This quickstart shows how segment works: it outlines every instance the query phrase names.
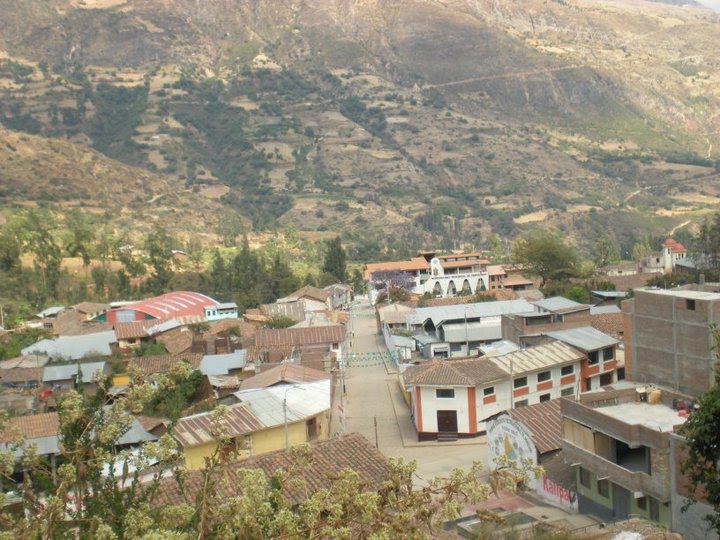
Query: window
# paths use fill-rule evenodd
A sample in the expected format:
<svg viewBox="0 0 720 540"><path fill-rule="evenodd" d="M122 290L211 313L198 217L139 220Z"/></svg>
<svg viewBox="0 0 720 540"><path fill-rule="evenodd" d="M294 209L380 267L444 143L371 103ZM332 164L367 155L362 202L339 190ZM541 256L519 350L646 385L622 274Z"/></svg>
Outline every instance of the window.
<svg viewBox="0 0 720 540"><path fill-rule="evenodd" d="M694 299L686 299L686 309L689 310L693 310L693 312L696 308L696 304Z"/></svg>
<svg viewBox="0 0 720 540"><path fill-rule="evenodd" d="M600 386L604 386L609 385L613 383L613 374L612 372L608 372L600 375Z"/></svg>
<svg viewBox="0 0 720 540"><path fill-rule="evenodd" d="M609 482L606 478L602 480L598 480L597 484L597 488L598 494L606 498L609 498Z"/></svg>
<svg viewBox="0 0 720 540"><path fill-rule="evenodd" d="M539 400L541 402L543 402L550 401L551 397L552 396L548 393L546 394L544 394L540 395Z"/></svg>
<svg viewBox="0 0 720 540"><path fill-rule="evenodd" d="M537 379L538 383L550 380L551 378L551 372L549 371L545 371L537 374Z"/></svg>
<svg viewBox="0 0 720 540"><path fill-rule="evenodd" d="M584 468L580 467L579 470L579 481L581 485L588 488L591 487L591 481L590 472Z"/></svg>
<svg viewBox="0 0 720 540"><path fill-rule="evenodd" d="M614 352L613 347L608 347L603 350L603 361L607 361L612 360L614 356Z"/></svg>
<svg viewBox="0 0 720 540"><path fill-rule="evenodd" d="M592 379L590 378L586 378L585 381L585 391L590 391L592 388Z"/></svg>
<svg viewBox="0 0 720 540"><path fill-rule="evenodd" d="M453 398L455 397L455 393L454 389L436 389L436 397L439 398Z"/></svg>
<svg viewBox="0 0 720 540"><path fill-rule="evenodd" d="M528 402L529 403L527 399L523 399L525 400L520 400L515 402L515 408L520 408L528 406Z"/></svg>
<svg viewBox="0 0 720 540"><path fill-rule="evenodd" d="M527 386L527 377L525 376L526 377L521 377L514 380L513 382L514 388L521 388Z"/></svg>
<svg viewBox="0 0 720 540"><path fill-rule="evenodd" d="M637 499L636 500L637 507L641 510L646 511L647 509L647 497L644 496Z"/></svg>
<svg viewBox="0 0 720 540"><path fill-rule="evenodd" d="M483 390L483 395L486 396L492 395L496 392L495 391L493 386L489 387L488 387Z"/></svg>
<svg viewBox="0 0 720 540"><path fill-rule="evenodd" d="M573 387L569 387L561 390L561 396L570 396L574 394L574 389Z"/></svg>
<svg viewBox="0 0 720 540"><path fill-rule="evenodd" d="M599 351L593 351L589 353L588 354L588 363L589 365L593 365L598 364L599 360Z"/></svg>
<svg viewBox="0 0 720 540"><path fill-rule="evenodd" d="M566 365L568 366L563 366L561 369L561 375L563 376L570 375L574 373L574 365Z"/></svg>

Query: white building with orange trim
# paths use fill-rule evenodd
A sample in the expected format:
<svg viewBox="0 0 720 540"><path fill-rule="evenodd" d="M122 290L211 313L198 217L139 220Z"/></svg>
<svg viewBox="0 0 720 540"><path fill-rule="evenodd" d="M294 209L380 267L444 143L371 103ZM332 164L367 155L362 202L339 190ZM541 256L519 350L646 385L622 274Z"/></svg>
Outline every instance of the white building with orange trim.
<svg viewBox="0 0 720 540"><path fill-rule="evenodd" d="M422 252L416 257L403 261L372 263L366 265L364 275L370 286L370 301L374 304L380 291L392 286L388 279L388 274L397 273L406 273L413 279L414 283L410 292L421 295L427 293L442 297L459 295L463 291L467 294L475 294L476 292L490 289L488 270L489 261L479 252L471 253L438 255L434 252Z"/></svg>
<svg viewBox="0 0 720 540"><path fill-rule="evenodd" d="M526 349L521 349L497 356L435 361L407 368L402 375L403 384L410 396L411 413L418 435L418 440L444 440L479 436L485 432L488 419L504 411L550 400L558 397L578 394L581 381L581 366L585 356L579 351L563 342L557 341Z"/></svg>

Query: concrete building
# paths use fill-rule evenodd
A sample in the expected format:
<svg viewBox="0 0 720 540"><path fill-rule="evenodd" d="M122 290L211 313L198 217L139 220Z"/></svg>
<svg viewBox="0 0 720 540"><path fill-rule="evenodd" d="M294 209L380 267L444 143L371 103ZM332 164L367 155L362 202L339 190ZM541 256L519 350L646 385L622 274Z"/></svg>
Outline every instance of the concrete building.
<svg viewBox="0 0 720 540"><path fill-rule="evenodd" d="M591 306L575 302L566 298L557 296L537 301L531 302L531 311L503 314L501 325L502 329L502 338L523 345L526 336L536 336L551 331L586 326L590 325L590 312Z"/></svg>
<svg viewBox="0 0 720 540"><path fill-rule="evenodd" d="M435 307L419 308L406 317L408 328L412 333L423 358L446 357L464 357L476 353L481 345L502 339L502 324L501 320L503 315L533 312L533 305L522 299L504 301L484 302Z"/></svg>
<svg viewBox="0 0 720 540"><path fill-rule="evenodd" d="M402 385L408 391L412 417L420 440L474 437L485 433L487 419L504 411L550 400L558 397L577 393L582 353L561 342L555 342L527 349L517 350L497 356L435 361L407 368L402 375Z"/></svg>
<svg viewBox="0 0 720 540"><path fill-rule="evenodd" d="M623 302L623 311L625 315L625 370L627 378L639 383L649 383L668 388L692 396L696 396L708 390L713 382L713 372L716 360L715 341L711 328L720 321L720 293L697 290L697 286L667 290L645 287L634 290L634 297Z"/></svg>
<svg viewBox="0 0 720 540"><path fill-rule="evenodd" d="M610 390L581 394L577 400L565 398L560 402L563 426L563 451L567 462L576 465L577 488L579 511L595 515L605 520L624 520L632 515L642 517L669 527L673 525L671 502L673 498L670 473L672 464L671 434L686 421L686 405L690 405L688 396L656 388L628 387L618 390Z"/></svg>

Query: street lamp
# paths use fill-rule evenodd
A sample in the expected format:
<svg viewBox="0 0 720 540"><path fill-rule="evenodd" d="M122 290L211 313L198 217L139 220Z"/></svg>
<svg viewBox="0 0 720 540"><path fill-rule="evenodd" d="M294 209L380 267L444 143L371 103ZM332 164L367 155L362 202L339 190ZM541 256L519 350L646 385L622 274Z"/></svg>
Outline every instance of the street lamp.
<svg viewBox="0 0 720 540"><path fill-rule="evenodd" d="M295 389L305 390L305 388L299 385L295 384L285 389L283 400L283 409L284 427L285 445L285 449L288 450L289 448L289 435L288 428L287 405L287 395L290 390Z"/></svg>

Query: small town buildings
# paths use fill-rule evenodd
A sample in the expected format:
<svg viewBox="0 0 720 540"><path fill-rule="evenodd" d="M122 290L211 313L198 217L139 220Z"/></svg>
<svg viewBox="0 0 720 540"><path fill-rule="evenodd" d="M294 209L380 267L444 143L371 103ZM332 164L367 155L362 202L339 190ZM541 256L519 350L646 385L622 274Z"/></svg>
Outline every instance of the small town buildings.
<svg viewBox="0 0 720 540"><path fill-rule="evenodd" d="M375 492L390 473L390 467L387 460L378 449L360 434L354 433L310 445L310 455L306 466L300 467L297 472L309 489L288 490L287 495L292 498L291 503L299 504L318 490L330 488L334 480L340 472L349 469L356 472L368 491ZM226 498L242 495L242 483L240 475L244 469L261 470L268 481L279 471L286 470L293 466L294 459L291 453L283 449L261 455L255 455L227 465L214 472L217 477L213 479L219 496ZM153 503L158 507L181 504L195 505L197 496L202 487L204 476L200 471L190 470L185 476L182 490L174 478L163 479L158 488ZM216 480L223 477L223 481Z"/></svg>
<svg viewBox="0 0 720 540"><path fill-rule="evenodd" d="M330 380L304 384L294 384L244 390L234 393L239 403L229 406L224 414L218 415L212 412L198 414L181 418L175 424L172 434L183 453L186 467L191 470L203 468L207 459L212 457L221 441L225 441L241 458L285 448L298 444L327 438L329 431L330 405Z"/></svg>
<svg viewBox="0 0 720 540"><path fill-rule="evenodd" d="M687 249L680 243L671 238L667 238L663 243L660 251L651 253L640 262L641 271L645 273L668 273L672 272L677 264L685 261L687 257Z"/></svg>
<svg viewBox="0 0 720 540"><path fill-rule="evenodd" d="M23 356L36 355L43 355L48 357L52 360L79 360L84 358L101 357L107 357L113 355L113 348L117 346L117 339L114 330L73 336L62 336L52 339L43 339L21 350Z"/></svg>
<svg viewBox="0 0 720 540"><path fill-rule="evenodd" d="M282 363L268 368L251 377L244 380L241 384L241 390L246 390L279 386L295 385L327 380L331 380L331 375L324 371L311 368L299 364L289 363Z"/></svg>
<svg viewBox="0 0 720 540"><path fill-rule="evenodd" d="M495 466L493 459L502 455L520 465L526 459L543 467L544 475L540 478L532 478L527 487L544 500L554 505L576 511L578 508L574 468L564 462L561 449L562 441L560 398L547 401L516 409L512 409L489 422L487 438L488 446L489 469L493 470Z"/></svg>
<svg viewBox="0 0 720 540"><path fill-rule="evenodd" d="M265 328L258 329L254 336L254 347L257 358L260 362L273 361L273 351L290 351L290 358L294 352L303 354L308 353L318 353L324 355L330 355L334 361L338 361L344 353L343 346L346 336L345 325L329 325L325 326L314 326L299 328L271 329ZM276 358L277 361L287 357L283 354L282 358Z"/></svg>
<svg viewBox="0 0 720 540"><path fill-rule="evenodd" d="M441 254L429 251L419 253L418 256L406 261L373 263L366 265L364 274L369 283L370 299L374 305L380 290L392 285L393 276L406 275L412 282L411 292L420 295L427 293L436 296L455 296L461 294L470 294L489 289L489 284L487 268L489 263L481 253Z"/></svg>
<svg viewBox="0 0 720 540"><path fill-rule="evenodd" d="M412 335L423 358L447 358L468 356L476 352L481 345L502 339L502 315L530 312L534 310L533 305L522 299L505 301L483 302L437 307L418 308L406 317L408 329L412 331Z"/></svg>
<svg viewBox="0 0 720 540"><path fill-rule="evenodd" d="M156 341L158 337L166 333L180 330L182 326L180 322L176 319L149 319L145 320L126 322L117 322L113 324L119 348L126 351L145 343L152 343Z"/></svg>
<svg viewBox="0 0 720 540"><path fill-rule="evenodd" d="M689 397L664 389L643 386L601 391L583 394L576 398L561 400L561 411L563 426L563 452L568 463L575 464L579 512L596 515L602 519L619 521L635 515L672 528L671 450L670 435L685 422L688 409L692 410L693 404Z"/></svg>
<svg viewBox="0 0 720 540"><path fill-rule="evenodd" d="M332 302L332 296L330 292L326 290L306 285L300 289L278 300L275 302L281 304L283 303L304 302L304 309L306 313L319 312L333 309Z"/></svg>
<svg viewBox="0 0 720 540"><path fill-rule="evenodd" d="M584 356L581 366L580 375L580 391L588 391L617 382L617 349L620 341L589 326L584 327L547 332L546 336L551 339L564 342L582 352Z"/></svg>
<svg viewBox="0 0 720 540"><path fill-rule="evenodd" d="M204 312L205 320L209 322L227 319L238 319L238 307L236 303L232 302L227 302L225 303L218 303L215 305L204 306Z"/></svg>
<svg viewBox="0 0 720 540"><path fill-rule="evenodd" d="M523 312L507 313L503 314L501 323L502 329L502 338L523 345L527 336L535 336L549 331L590 325L590 310L591 306L575 302L566 298L557 296L537 301L530 302L530 309Z"/></svg>
<svg viewBox="0 0 720 540"><path fill-rule="evenodd" d="M60 428L58 413L54 412L50 412L9 418L3 430L0 430L0 451L11 450L18 460L31 446L36 454L49 459L52 472L55 473L58 457L61 453ZM133 418L129 428L117 439L116 448L132 448L144 442L159 440L155 430L164 420L138 416ZM22 439L21 444L17 445L18 438Z"/></svg>
<svg viewBox="0 0 720 540"><path fill-rule="evenodd" d="M407 330L407 316L415 311L416 306L408 302L396 302L387 304L378 304L376 307L376 314L378 333L382 331L383 325L387 325L390 330Z"/></svg>
<svg viewBox="0 0 720 540"><path fill-rule="evenodd" d="M582 353L560 341L495 356L436 361L408 367L402 375L402 384L408 392L412 417L420 440L450 437L474 437L485 433L487 420L501 412L577 393Z"/></svg>
<svg viewBox="0 0 720 540"><path fill-rule="evenodd" d="M82 381L84 393L89 395L95 393L98 387L97 378L107 376L110 368L108 362L101 362L77 363L54 365L48 365L43 369L42 382L49 387L54 395L75 388L81 380Z"/></svg>
<svg viewBox="0 0 720 540"><path fill-rule="evenodd" d="M707 292L701 286L688 286L669 290L646 287L635 289L633 298L623 302L622 308L625 315L625 369L627 378L639 383L657 384L696 397L709 389L713 381L716 362L716 343L711 329L720 321L720 292Z"/></svg>
<svg viewBox="0 0 720 540"><path fill-rule="evenodd" d="M353 299L353 291L352 287L346 284L339 283L325 286L324 290L328 292L330 296L330 305L331 309L343 309L349 307Z"/></svg>
<svg viewBox="0 0 720 540"><path fill-rule="evenodd" d="M241 349L230 353L210 355L204 355L200 363L199 369L203 375L240 375L246 367L246 355L247 351Z"/></svg>
<svg viewBox="0 0 720 540"><path fill-rule="evenodd" d="M123 303L98 316L93 320L106 321L111 323L139 321L151 319L177 319L182 318L189 322L199 322L204 321L207 315L206 308L212 308L214 320L221 318L237 318L237 309L233 312L229 304L222 304L207 296L196 292L184 291L177 291L132 303ZM222 306L222 317L218 310L218 306Z"/></svg>

